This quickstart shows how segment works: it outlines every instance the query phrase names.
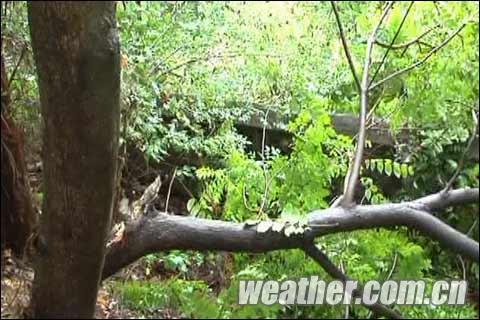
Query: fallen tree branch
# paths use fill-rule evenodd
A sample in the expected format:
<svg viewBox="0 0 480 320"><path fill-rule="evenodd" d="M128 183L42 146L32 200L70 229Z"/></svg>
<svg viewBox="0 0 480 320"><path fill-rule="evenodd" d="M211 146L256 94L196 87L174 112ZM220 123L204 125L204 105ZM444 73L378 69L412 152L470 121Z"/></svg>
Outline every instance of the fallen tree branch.
<svg viewBox="0 0 480 320"><path fill-rule="evenodd" d="M420 198L411 202L413 206L421 210L430 211L430 212L435 211L441 210L451 206L455 206L473 203L478 203L479 199L479 188L464 188L460 189L452 190L446 193L440 192Z"/></svg>
<svg viewBox="0 0 480 320"><path fill-rule="evenodd" d="M405 203L362 206L358 206L348 209L340 207L317 211L310 214L309 219L309 225L312 225L313 233L317 236L328 234L365 229L369 229L381 227L394 227L403 226L420 231L423 235L440 243L441 246L464 256L477 263L479 259L479 247L478 242L461 233L440 220L433 215L422 209L426 209L431 207L420 202L409 202ZM315 225L332 225L328 228L316 228ZM478 188L477 191L477 202L478 200Z"/></svg>
<svg viewBox="0 0 480 320"><path fill-rule="evenodd" d="M479 188L452 190L445 194L437 193L414 201L391 204L360 206L345 209L340 207L314 211L309 214L309 228L304 234L287 236L282 232L269 231L260 233L256 228L245 224L171 215L152 210L126 227L122 241L115 242L109 249L105 259L103 274L104 279L143 256L152 253L176 249L185 250L245 252L266 252L284 249L303 248L305 244L317 237L330 234L365 229L384 227L404 226L419 230L425 236L438 241L441 245L478 263L479 257L479 247L478 243L452 228L428 212L442 209L451 206L478 203L479 197Z"/></svg>
<svg viewBox="0 0 480 320"><path fill-rule="evenodd" d="M258 233L255 228L245 228L245 224L181 216L170 215L158 212L155 217L144 216L126 228L124 241L118 242L112 245L106 256L103 274L103 278L107 278L129 264L143 256L152 253L176 249L185 250L247 252L254 252L258 253L284 249L301 248L303 244L303 237L287 237L282 233L274 232Z"/></svg>

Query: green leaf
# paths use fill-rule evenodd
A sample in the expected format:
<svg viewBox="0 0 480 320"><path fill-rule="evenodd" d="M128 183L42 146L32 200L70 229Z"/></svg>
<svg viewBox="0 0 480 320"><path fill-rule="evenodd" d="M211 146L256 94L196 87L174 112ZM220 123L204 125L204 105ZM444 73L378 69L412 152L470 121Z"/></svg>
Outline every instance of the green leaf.
<svg viewBox="0 0 480 320"><path fill-rule="evenodd" d="M407 178L409 174L408 173L408 165L406 164L402 164L401 167L401 175L403 178Z"/></svg>
<svg viewBox="0 0 480 320"><path fill-rule="evenodd" d="M196 202L196 199L192 198L187 202L187 209L190 213L192 210L192 209Z"/></svg>
<svg viewBox="0 0 480 320"><path fill-rule="evenodd" d="M369 201L370 201L372 194L370 189L366 189L365 194L366 199Z"/></svg>
<svg viewBox="0 0 480 320"><path fill-rule="evenodd" d="M448 159L447 161L449 165L450 165L453 170L456 170L458 165L457 166L457 162L451 159Z"/></svg>
<svg viewBox="0 0 480 320"><path fill-rule="evenodd" d="M393 164L393 171L394 175L398 178L401 178L402 174L401 171L401 165L399 163L395 162Z"/></svg>
<svg viewBox="0 0 480 320"><path fill-rule="evenodd" d="M378 172L383 174L384 166L383 160L379 159L381 160L376 160L376 163Z"/></svg>
<svg viewBox="0 0 480 320"><path fill-rule="evenodd" d="M408 168L408 174L411 176L415 175L414 174L414 167L411 165L409 165Z"/></svg>
<svg viewBox="0 0 480 320"><path fill-rule="evenodd" d="M385 159L385 164L384 162L385 168L385 173L387 176L391 176L393 170L392 165L392 160L390 159Z"/></svg>

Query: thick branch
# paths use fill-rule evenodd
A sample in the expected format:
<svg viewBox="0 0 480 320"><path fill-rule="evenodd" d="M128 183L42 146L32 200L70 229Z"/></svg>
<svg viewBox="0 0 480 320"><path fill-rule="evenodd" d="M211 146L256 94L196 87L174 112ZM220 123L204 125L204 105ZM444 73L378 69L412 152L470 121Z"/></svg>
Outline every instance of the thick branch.
<svg viewBox="0 0 480 320"><path fill-rule="evenodd" d="M418 230L425 236L439 242L442 246L467 257L478 264L479 257L479 244L426 211L438 210L453 204L478 202L479 193L478 189L462 189L450 192L445 196L439 193L411 202L392 204L358 206L347 209L339 207L313 212L309 215L309 224L316 236L341 232L380 227L388 227L403 226ZM329 224L328 228L322 227Z"/></svg>
<svg viewBox="0 0 480 320"><path fill-rule="evenodd" d="M344 282L351 280L337 267L333 263L321 250L316 247L314 243L308 243L303 248L306 254L316 261L332 278L340 280ZM371 305L364 304L364 306L370 310L375 314L384 316L388 318L397 319L402 318L400 314L393 310L379 303L375 303ZM352 296L362 298L363 294L361 288L352 291Z"/></svg>
<svg viewBox="0 0 480 320"><path fill-rule="evenodd" d="M411 202L417 208L421 210L430 211L436 211L444 209L451 206L466 205L464 204L478 203L479 199L479 188L471 188L469 189L460 189L452 190L446 193L440 192L435 194L429 195Z"/></svg>
<svg viewBox="0 0 480 320"><path fill-rule="evenodd" d="M479 255L478 243L457 231L425 211L442 209L450 206L477 203L479 199L479 189L455 189L443 195L438 193L414 201L395 204L356 206L352 208L333 208L315 211L309 214L310 230L301 236L287 237L284 233L270 231L258 234L255 227L246 227L245 224L170 215L158 212L156 216L143 216L136 222L128 226L122 240L112 244L106 256L103 277L106 278L144 255L156 252L176 249L189 250L214 250L238 252L265 252L283 249L301 248L315 237L341 232L382 227L407 226L419 230L426 236L438 241L444 246L478 263Z"/></svg>
<svg viewBox="0 0 480 320"><path fill-rule="evenodd" d="M204 251L208 250L240 252L263 252L302 247L302 238L290 238L280 233L274 232L258 233L254 227L247 229L243 223L237 223L203 219L199 218L170 215L163 213L159 213L154 217L143 216L136 222L128 226L122 241L113 244L107 254L102 278L108 277L127 265L147 254L175 249Z"/></svg>

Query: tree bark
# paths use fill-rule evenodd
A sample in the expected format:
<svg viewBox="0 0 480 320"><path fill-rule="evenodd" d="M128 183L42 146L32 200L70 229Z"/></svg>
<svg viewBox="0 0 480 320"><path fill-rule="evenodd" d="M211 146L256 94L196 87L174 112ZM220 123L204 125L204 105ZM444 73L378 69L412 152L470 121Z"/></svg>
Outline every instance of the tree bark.
<svg viewBox="0 0 480 320"><path fill-rule="evenodd" d="M93 318L97 293L104 260L105 242L111 219L113 193L115 181L119 129L119 103L120 81L119 46L115 15L115 1L102 2L28 2L28 12L34 57L37 70L42 114L44 123L43 151L44 177L44 201L38 243L39 254L35 262L35 275L32 297L33 316L37 318Z"/></svg>

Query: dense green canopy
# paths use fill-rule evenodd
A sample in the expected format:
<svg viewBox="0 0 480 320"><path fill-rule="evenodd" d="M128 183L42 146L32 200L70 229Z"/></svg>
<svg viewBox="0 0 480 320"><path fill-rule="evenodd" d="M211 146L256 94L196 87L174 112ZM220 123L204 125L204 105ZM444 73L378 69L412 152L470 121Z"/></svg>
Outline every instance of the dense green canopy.
<svg viewBox="0 0 480 320"><path fill-rule="evenodd" d="M343 183L358 140L356 134L342 134L333 124L334 115L342 114L359 117L360 95L345 53L338 25L340 20L356 74L362 74L368 37L382 15L385 2L338 2L338 21L329 2L208 2L164 1L160 2L117 2L117 19L120 32L122 77L120 154L125 199L134 197L159 174L166 176L161 207L166 211L171 197L171 210L204 218L240 222L259 219L304 222L309 211L327 208L343 190ZM477 2L434 2L395 2L378 32L370 62L370 85L374 87L369 95L367 127L374 128L380 124L392 143L382 145L367 137L359 187L356 193L357 203L368 204L407 201L442 190L458 169L458 176L453 182L455 187L479 187L478 149L478 139L475 135L479 96L479 6ZM142 312L154 309L169 309L188 317L344 317L345 307L257 306L240 308L236 303L239 278L286 279L320 274L315 261L306 261L302 250L274 252L262 255L199 253L176 251L148 255L139 263L145 281L111 282L124 305ZM468 263L405 227L327 236L320 239L324 251L353 278L363 282L373 279L422 279L429 283L439 279L467 277L471 291L478 290L479 264ZM37 91L24 5L18 4L10 8L2 23L2 52L8 68L16 70L11 86L14 114L27 131L28 147L35 155L40 128ZM477 314L472 306L452 307L444 305L433 307L399 307L405 317L471 318ZM438 213L443 220L478 241L478 205ZM369 311L356 305L351 311L350 317L366 317ZM205 268L215 274L215 281L203 275ZM399 71L398 77L385 78Z"/></svg>

